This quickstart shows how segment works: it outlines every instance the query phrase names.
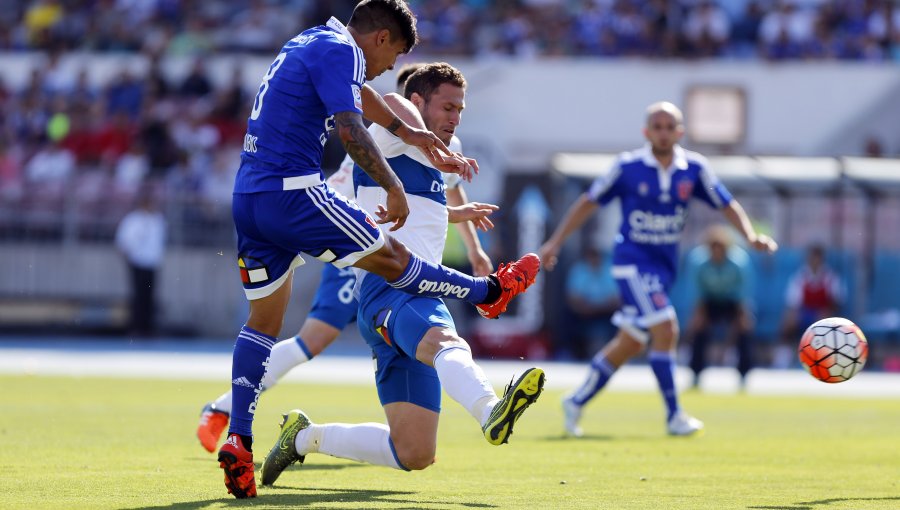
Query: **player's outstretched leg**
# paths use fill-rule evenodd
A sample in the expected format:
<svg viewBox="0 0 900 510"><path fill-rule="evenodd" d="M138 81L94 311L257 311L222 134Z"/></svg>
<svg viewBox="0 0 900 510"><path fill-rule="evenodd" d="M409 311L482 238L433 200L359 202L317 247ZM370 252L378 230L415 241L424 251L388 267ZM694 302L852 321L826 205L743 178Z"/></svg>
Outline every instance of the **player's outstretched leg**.
<svg viewBox="0 0 900 510"><path fill-rule="evenodd" d="M227 426L229 421L229 413L216 408L215 403L210 402L203 407L196 433L198 438L205 449L211 453L215 452L219 439Z"/></svg>
<svg viewBox="0 0 900 510"><path fill-rule="evenodd" d="M219 451L218 460L225 474L225 484L228 492L239 499L256 497L257 493L254 473L253 454L244 447L239 434L230 434Z"/></svg>
<svg viewBox="0 0 900 510"><path fill-rule="evenodd" d="M504 395L494 407L487 421L483 427L484 435L488 442L494 445L506 444L513 431L513 426L528 406L534 403L542 392L545 380L545 375L543 370L539 368L530 368L521 375L518 380L512 382L506 387Z"/></svg>
<svg viewBox="0 0 900 510"><path fill-rule="evenodd" d="M310 426L311 422L303 411L296 409L284 414L281 426L281 432L276 442L265 459L261 471L261 485L272 485L284 470L295 462L303 463L305 456L298 455L295 444L296 436L302 430Z"/></svg>
<svg viewBox="0 0 900 510"><path fill-rule="evenodd" d="M517 261L507 264L501 264L500 268L490 276L497 279L501 289L500 297L492 303L484 303L476 305L478 311L484 318L495 319L507 310L508 305L513 298L519 294L524 293L527 288L534 283L536 276L540 269L540 259L535 253L527 253Z"/></svg>

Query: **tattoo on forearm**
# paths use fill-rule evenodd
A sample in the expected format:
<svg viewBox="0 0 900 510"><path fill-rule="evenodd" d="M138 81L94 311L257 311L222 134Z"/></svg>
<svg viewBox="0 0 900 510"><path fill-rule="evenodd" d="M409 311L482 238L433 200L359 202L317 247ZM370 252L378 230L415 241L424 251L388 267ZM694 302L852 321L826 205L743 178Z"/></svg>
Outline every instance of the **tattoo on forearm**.
<svg viewBox="0 0 900 510"><path fill-rule="evenodd" d="M402 122L399 118L395 117L394 119L389 125L386 129L391 133L396 135L396 131L402 126Z"/></svg>
<svg viewBox="0 0 900 510"><path fill-rule="evenodd" d="M348 112L335 114L335 124L345 149L352 159L378 184L386 189L395 186L398 181L396 174L391 170L371 136L365 127L359 114Z"/></svg>

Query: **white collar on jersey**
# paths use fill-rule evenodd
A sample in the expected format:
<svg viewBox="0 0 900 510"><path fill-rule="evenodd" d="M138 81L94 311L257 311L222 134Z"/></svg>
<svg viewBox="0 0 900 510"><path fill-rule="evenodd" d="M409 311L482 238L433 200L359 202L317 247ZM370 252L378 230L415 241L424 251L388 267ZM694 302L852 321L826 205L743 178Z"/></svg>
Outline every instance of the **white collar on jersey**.
<svg viewBox="0 0 900 510"><path fill-rule="evenodd" d="M659 162L653 154L650 143L648 141L642 148L637 151L644 163L648 166L663 170L662 169ZM677 169L684 170L688 168L688 163L685 150L680 145L676 144L673 148L673 166Z"/></svg>
<svg viewBox="0 0 900 510"><path fill-rule="evenodd" d="M326 26L329 28L345 36L352 45L357 46L357 45L352 35L343 23L333 16L327 21Z"/></svg>

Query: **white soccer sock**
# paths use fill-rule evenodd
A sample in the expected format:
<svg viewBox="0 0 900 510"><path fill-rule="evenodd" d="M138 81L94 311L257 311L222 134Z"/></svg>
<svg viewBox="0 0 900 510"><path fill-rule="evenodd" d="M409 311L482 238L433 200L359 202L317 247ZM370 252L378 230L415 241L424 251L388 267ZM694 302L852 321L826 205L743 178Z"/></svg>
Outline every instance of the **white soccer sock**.
<svg viewBox="0 0 900 510"><path fill-rule="evenodd" d="M398 463L392 451L390 443L390 431L387 425L376 423L348 424L337 423L312 424L305 429L299 431L295 439L295 447L298 454L321 453L337 457L398 469L403 469Z"/></svg>
<svg viewBox="0 0 900 510"><path fill-rule="evenodd" d="M467 348L459 347L444 348L436 354L433 363L438 375L439 380L443 388L451 398L459 403L483 426L487 420L493 407L499 400L490 383L482 370L473 360L471 352Z"/></svg>
<svg viewBox="0 0 900 510"><path fill-rule="evenodd" d="M309 361L310 357L299 344L302 340L296 336L277 342L273 347L269 359L269 363L262 380L263 389L269 389L292 368ZM230 414L232 407L232 394L229 390L214 401L214 405L216 409Z"/></svg>
<svg viewBox="0 0 900 510"><path fill-rule="evenodd" d="M262 381L263 389L269 389L275 385L286 373L296 366L309 361L310 358L300 345L302 341L299 337L295 336L278 342L273 346L269 359L269 363Z"/></svg>

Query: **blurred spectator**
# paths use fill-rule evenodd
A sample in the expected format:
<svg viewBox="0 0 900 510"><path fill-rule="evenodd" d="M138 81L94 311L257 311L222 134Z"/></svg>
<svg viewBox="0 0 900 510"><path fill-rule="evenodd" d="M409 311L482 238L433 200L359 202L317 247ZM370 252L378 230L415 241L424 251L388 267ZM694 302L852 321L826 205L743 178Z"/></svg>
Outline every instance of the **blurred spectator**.
<svg viewBox="0 0 900 510"><path fill-rule="evenodd" d="M602 252L589 245L584 250L581 258L570 267L566 279L566 298L572 321L567 321L568 333L566 337L572 343L562 348L562 357L573 356L577 359L585 359L600 346L613 337L616 332L611 320L613 314L620 306L618 287L611 273L611 267Z"/></svg>
<svg viewBox="0 0 900 510"><path fill-rule="evenodd" d="M156 318L156 305L155 300L156 274L163 260L166 238L166 221L159 209L155 198L150 190L145 187L138 199L137 207L126 215L120 222L116 232L115 242L117 247L123 255L129 268L131 284L131 292L129 326L131 335L145 337L155 334Z"/></svg>
<svg viewBox="0 0 900 510"><path fill-rule="evenodd" d="M724 327L727 340L726 345L735 344L737 349L737 367L743 387L748 371L753 367L753 350L751 334L753 326L753 317L749 303L751 293L752 271L750 259L746 252L733 244L730 230L722 225L713 225L707 230L705 245L697 248L688 257L698 257L700 261L697 267L696 280L698 299L689 323L687 338L692 339L690 366L694 373L694 386L698 386L701 372L706 368L710 341L717 326Z"/></svg>
<svg viewBox="0 0 900 510"><path fill-rule="evenodd" d="M210 94L213 89L212 84L208 76L203 59L197 57L194 61L190 72L181 84L178 90L179 95L186 98L193 99L201 98Z"/></svg>
<svg viewBox="0 0 900 510"><path fill-rule="evenodd" d="M820 319L837 315L844 300L844 291L841 279L825 262L825 249L823 245L816 244L808 247L805 265L794 274L788 284L785 301L786 309L783 319L782 330L783 340L788 352L783 349L776 351L775 366L780 368L789 366L794 358L794 347L804 329Z"/></svg>
<svg viewBox="0 0 900 510"><path fill-rule="evenodd" d="M25 177L30 183L44 185L48 188L62 188L66 180L73 174L75 167L75 157L70 151L59 144L55 142L47 145L36 153L28 162L25 167Z"/></svg>
<svg viewBox="0 0 900 510"><path fill-rule="evenodd" d="M690 42L694 55L700 57L712 57L722 54L722 50L728 42L731 29L731 23L726 13L721 7L711 0L702 0L689 12L684 28L686 39Z"/></svg>
<svg viewBox="0 0 900 510"><path fill-rule="evenodd" d="M124 113L133 119L137 117L141 109L143 98L143 84L137 80L129 69L125 67L108 87L105 94L107 114L112 115L120 112Z"/></svg>

